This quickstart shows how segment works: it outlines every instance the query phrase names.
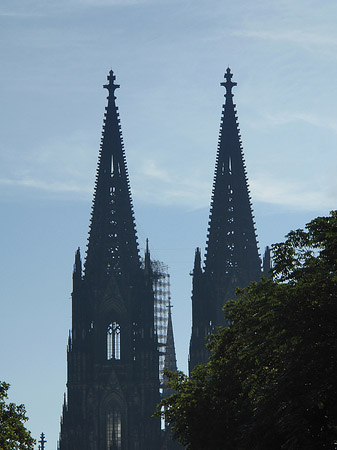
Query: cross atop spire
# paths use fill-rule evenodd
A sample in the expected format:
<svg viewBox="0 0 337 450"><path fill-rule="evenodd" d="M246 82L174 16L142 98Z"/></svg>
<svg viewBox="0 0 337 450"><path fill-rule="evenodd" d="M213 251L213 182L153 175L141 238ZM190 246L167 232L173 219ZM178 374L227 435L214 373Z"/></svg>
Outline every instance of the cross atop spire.
<svg viewBox="0 0 337 450"><path fill-rule="evenodd" d="M108 103L105 114L95 189L85 270L85 276L96 278L111 274L128 277L140 270L140 265L132 201L124 147L118 110L115 101L114 90L120 87L115 82L115 76L111 69L108 76L108 84L103 86L109 90Z"/></svg>
<svg viewBox="0 0 337 450"><path fill-rule="evenodd" d="M225 87L226 89L226 93L225 95L227 99L229 96L233 97L232 90L233 87L238 85L237 84L237 83L232 81L233 74L231 72L230 68L228 67L225 73L224 77L226 81L221 83L220 84L220 85Z"/></svg>
<svg viewBox="0 0 337 450"><path fill-rule="evenodd" d="M225 81L220 84L226 88L226 101L223 107L215 172L205 262L205 272L217 290L223 293L217 298L218 304L216 308L217 314L215 321L216 325L220 325L223 318L222 308L225 296L234 295L236 286L247 286L250 281L258 280L260 276L260 261L259 257L247 176L241 140L233 97L232 88L238 84L232 81L233 74L228 66L225 75Z"/></svg>
<svg viewBox="0 0 337 450"><path fill-rule="evenodd" d="M217 326L224 326L223 304L229 300L235 298L236 287L246 287L250 282L259 280L261 272L261 264L258 252L256 233L251 201L238 121L236 108L233 100L232 88L238 84L232 81L233 76L229 67L225 73L225 80L220 84L226 88L226 101L223 105L215 169L204 264L202 269L200 250L196 251L193 271L192 306L192 334L190 344L190 353L189 368L190 372L198 363L206 363L209 358L209 351L205 346L205 340L210 334L215 332Z"/></svg>
<svg viewBox="0 0 337 450"><path fill-rule="evenodd" d="M45 450L45 443L47 443L47 441L45 439L45 434L42 432L40 436L40 441L38 441L40 445L38 446L39 450Z"/></svg>
<svg viewBox="0 0 337 450"><path fill-rule="evenodd" d="M111 69L107 77L108 83L103 85L103 89L104 88L108 89L110 95L111 91L113 94L115 90L121 86L119 84L115 84L116 76L115 76L113 71Z"/></svg>

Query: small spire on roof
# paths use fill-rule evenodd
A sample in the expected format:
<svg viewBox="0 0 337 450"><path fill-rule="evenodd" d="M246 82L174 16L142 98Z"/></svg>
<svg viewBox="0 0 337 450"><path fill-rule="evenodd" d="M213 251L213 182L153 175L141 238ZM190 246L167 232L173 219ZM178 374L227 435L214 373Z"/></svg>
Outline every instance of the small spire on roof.
<svg viewBox="0 0 337 450"><path fill-rule="evenodd" d="M201 248L197 247L195 253L194 266L193 273L191 274L196 275L197 272L201 272L201 254L200 249Z"/></svg>
<svg viewBox="0 0 337 450"><path fill-rule="evenodd" d="M144 269L146 274L151 274L152 272L151 261L149 247L149 241L147 237L146 240L146 246L144 260Z"/></svg>
<svg viewBox="0 0 337 450"><path fill-rule="evenodd" d="M45 439L45 434L42 432L40 436L40 441L37 442L40 444L38 448L40 449L38 450L45 450L45 443L47 443L47 441Z"/></svg>
<svg viewBox="0 0 337 450"><path fill-rule="evenodd" d="M233 97L232 90L233 87L238 85L237 84L237 83L232 81L233 74L231 72L230 68L228 67L224 76L224 77L226 81L221 83L220 84L220 85L225 87L226 88L226 92L225 97L229 96Z"/></svg>

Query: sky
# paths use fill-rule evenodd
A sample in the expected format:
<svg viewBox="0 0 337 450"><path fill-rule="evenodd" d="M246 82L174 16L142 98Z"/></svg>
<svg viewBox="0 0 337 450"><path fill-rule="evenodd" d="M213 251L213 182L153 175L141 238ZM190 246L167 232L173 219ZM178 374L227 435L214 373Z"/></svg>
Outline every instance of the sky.
<svg viewBox="0 0 337 450"><path fill-rule="evenodd" d="M107 92L102 88L109 70L113 69L121 88L116 91L128 165L141 254L148 236L152 257L168 264L171 278L174 329L179 369L186 371L191 322L191 271L196 246L205 248L210 199L224 89L220 85L226 68L230 66L238 85L234 90L261 254L265 246L280 241L289 230L302 227L313 218L336 208L337 188L337 91L334 87L337 79L337 3L333 0L254 0L70 0L2 0L0 6L0 184L1 222L0 295L2 323L0 329L0 379L11 383L10 401L25 403L30 420L27 425L36 439L43 430L47 440L46 450L55 449L66 382L66 343L71 321L71 281L74 253L79 245L85 255L97 158Z"/></svg>

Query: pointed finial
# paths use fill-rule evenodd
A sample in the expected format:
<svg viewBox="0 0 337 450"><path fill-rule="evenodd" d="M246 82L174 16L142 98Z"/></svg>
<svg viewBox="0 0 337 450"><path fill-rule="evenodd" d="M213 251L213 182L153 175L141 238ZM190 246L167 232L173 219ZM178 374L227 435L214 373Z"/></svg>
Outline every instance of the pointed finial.
<svg viewBox="0 0 337 450"><path fill-rule="evenodd" d="M173 308L173 305L171 303L171 299L169 296L168 301L168 305L165 306L168 308L169 314L171 314L171 308Z"/></svg>
<svg viewBox="0 0 337 450"><path fill-rule="evenodd" d="M200 269L201 265L201 254L200 249L198 246L195 251L194 270L195 269Z"/></svg>
<svg viewBox="0 0 337 450"><path fill-rule="evenodd" d="M150 274L151 274L152 270L151 265L151 261L149 247L149 241L147 237L146 240L146 245L144 261L144 267L145 273Z"/></svg>
<svg viewBox="0 0 337 450"><path fill-rule="evenodd" d="M75 254L75 260L73 268L73 276L77 275L78 278L81 278L82 274L82 265L80 251L80 249L79 246Z"/></svg>
<svg viewBox="0 0 337 450"><path fill-rule="evenodd" d="M63 408L63 418L65 414L67 409L67 404L66 393L64 393L64 397Z"/></svg>
<svg viewBox="0 0 337 450"><path fill-rule="evenodd" d="M194 262L193 270L190 273L191 276L196 277L201 274L202 271L201 266L201 254L200 249L198 246L195 251L195 255Z"/></svg>
<svg viewBox="0 0 337 450"><path fill-rule="evenodd" d="M37 442L41 445L39 445L39 450L45 450L45 443L47 443L46 439L45 441L45 436L43 432L42 432L40 436L40 441Z"/></svg>
<svg viewBox="0 0 337 450"><path fill-rule="evenodd" d="M114 93L115 90L121 86L117 84L115 84L116 77L113 72L112 70L109 71L109 75L107 77L108 83L102 86L107 89L108 89L109 93L110 96L111 92Z"/></svg>
<svg viewBox="0 0 337 450"><path fill-rule="evenodd" d="M263 271L263 275L268 278L271 278L272 274L271 269L272 269L271 258L271 251L268 245L265 249L265 253L264 254L262 267Z"/></svg>
<svg viewBox="0 0 337 450"><path fill-rule="evenodd" d="M220 84L220 85L225 87L226 88L226 92L225 96L227 97L229 96L233 97L232 90L233 87L238 85L237 84L237 83L232 81L233 74L231 72L230 68L228 67L224 76L224 77L226 81L221 83Z"/></svg>

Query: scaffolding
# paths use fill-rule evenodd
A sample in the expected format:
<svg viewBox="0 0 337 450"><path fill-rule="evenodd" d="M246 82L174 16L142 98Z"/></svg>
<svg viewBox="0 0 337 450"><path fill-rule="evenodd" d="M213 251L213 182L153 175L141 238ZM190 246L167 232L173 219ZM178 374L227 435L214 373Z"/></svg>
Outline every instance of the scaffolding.
<svg viewBox="0 0 337 450"><path fill-rule="evenodd" d="M171 296L170 291L170 276L168 272L168 266L162 262L157 260L151 260L152 285L154 296L154 324L158 342L159 354L159 376L161 387L163 383L163 376L165 361L166 346L168 323L168 319ZM144 268L144 259L142 259L142 265Z"/></svg>
<svg viewBox="0 0 337 450"><path fill-rule="evenodd" d="M159 352L159 374L161 385L163 381L163 375L165 360L168 320L168 313L171 299L170 292L170 276L168 272L168 266L157 260L153 260L151 264L153 279L154 305L154 322L158 340Z"/></svg>

